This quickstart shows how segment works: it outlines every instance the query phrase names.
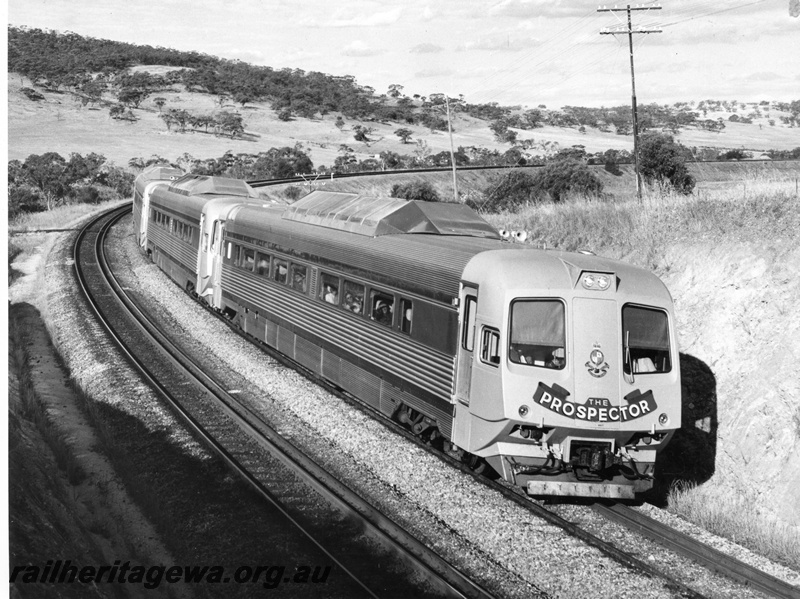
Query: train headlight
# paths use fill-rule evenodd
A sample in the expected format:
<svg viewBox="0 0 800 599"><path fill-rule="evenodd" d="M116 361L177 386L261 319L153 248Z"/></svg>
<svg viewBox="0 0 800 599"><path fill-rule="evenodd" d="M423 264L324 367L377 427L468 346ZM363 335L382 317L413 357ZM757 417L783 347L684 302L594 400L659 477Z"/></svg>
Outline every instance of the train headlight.
<svg viewBox="0 0 800 599"><path fill-rule="evenodd" d="M529 410L528 406L524 405L523 405L519 408L518 412L521 417L525 417L528 414Z"/></svg>
<svg viewBox="0 0 800 599"><path fill-rule="evenodd" d="M603 273L584 273L581 278L581 283L584 288L590 290L596 290L603 291L608 289L612 283L612 275Z"/></svg>
<svg viewBox="0 0 800 599"><path fill-rule="evenodd" d="M661 413L658 418L658 420L659 424L663 426L668 424L669 422L669 418L667 414L665 413Z"/></svg>

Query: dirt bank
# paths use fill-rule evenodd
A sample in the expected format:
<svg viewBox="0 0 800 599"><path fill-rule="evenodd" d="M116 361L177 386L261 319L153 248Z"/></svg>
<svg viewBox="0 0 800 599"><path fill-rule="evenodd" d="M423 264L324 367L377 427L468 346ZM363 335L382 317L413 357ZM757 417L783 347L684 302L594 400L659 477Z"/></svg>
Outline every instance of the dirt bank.
<svg viewBox="0 0 800 599"><path fill-rule="evenodd" d="M800 530L800 428L800 379L797 375L797 365L800 361L800 313L795 304L800 293L800 250L795 239L784 237L742 242L683 244L673 246L664 258L665 272L659 273L675 299L682 352L704 362L714 375L716 387L716 412L694 425L715 434L715 473L707 484L716 485L753 500L765 512Z"/></svg>

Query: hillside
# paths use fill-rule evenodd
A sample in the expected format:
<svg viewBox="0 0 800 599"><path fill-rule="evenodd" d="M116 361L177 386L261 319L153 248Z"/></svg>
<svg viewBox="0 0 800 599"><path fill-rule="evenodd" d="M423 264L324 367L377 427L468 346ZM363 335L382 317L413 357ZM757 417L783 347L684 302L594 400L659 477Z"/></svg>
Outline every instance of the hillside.
<svg viewBox="0 0 800 599"><path fill-rule="evenodd" d="M68 92L55 92L37 88L44 98L40 101L30 100L19 90L29 83L18 75L10 74L8 81L8 115L9 159L24 160L28 155L54 151L66 157L71 153L99 152L117 165L127 165L130 158L146 158L156 155L172 161L187 153L196 158L216 158L227 152L256 154L274 147L301 145L317 167L323 165L332 166L343 144L347 145L358 159L365 159L387 151L412 155L418 147L413 143L404 144L393 132L402 126L412 131L411 141L423 140L431 154L450 150L448 134L417 125L345 119L345 125L340 129L335 126L337 113L311 119L296 117L288 121L280 120L268 102L248 102L244 106L228 104L223 109L240 113L248 140L217 136L199 131L183 133L168 131L151 96L133 111L138 122L110 119L108 106L82 106L80 99ZM752 124L730 123L721 131L715 132L695 128L681 129L677 141L689 147L740 148L756 151L756 156L766 149L789 150L799 146L797 130L779 123L771 127L765 115ZM632 137L588 128L584 134L574 128L548 126L528 130L517 130L519 140L531 140L540 145L549 142L562 148L581 144L590 153L614 149L632 150ZM454 120L453 146L480 147L504 152L512 146L496 142L487 121L458 113ZM173 91L161 91L157 94L166 100L163 110L173 108L186 110L194 114L210 114L220 110L213 95L188 91L176 84ZM354 141L354 128L357 124L373 128L369 143ZM146 67L157 73L164 69Z"/></svg>

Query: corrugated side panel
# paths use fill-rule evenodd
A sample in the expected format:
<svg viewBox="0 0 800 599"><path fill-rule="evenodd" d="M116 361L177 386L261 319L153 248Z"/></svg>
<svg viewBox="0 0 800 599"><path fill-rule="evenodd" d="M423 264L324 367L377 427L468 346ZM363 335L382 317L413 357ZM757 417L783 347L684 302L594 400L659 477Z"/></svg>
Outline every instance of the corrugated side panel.
<svg viewBox="0 0 800 599"><path fill-rule="evenodd" d="M247 302L262 314L269 313L292 323L300 329L315 335L337 347L342 347L356 356L404 380L412 382L421 388L448 402L452 388L454 357L443 354L408 339L362 318L358 318L341 310L332 310L325 304L297 294L287 288L269 283L264 279L223 265L222 276L222 286L228 293ZM293 358L294 347L291 338L282 338L279 333L277 348Z"/></svg>
<svg viewBox="0 0 800 599"><path fill-rule="evenodd" d="M343 360L340 365L340 380L339 384L342 388L351 393L375 409L380 409L380 397L381 379L348 362Z"/></svg>
<svg viewBox="0 0 800 599"><path fill-rule="evenodd" d="M197 261L197 249L187 243L181 241L177 238L160 227L151 224L149 231L149 236L155 245L163 250L168 255L182 266L192 272L195 272Z"/></svg>
<svg viewBox="0 0 800 599"><path fill-rule="evenodd" d="M321 366L321 348L313 343L297 335L295 341L295 360L304 366L312 370L316 373L320 372Z"/></svg>

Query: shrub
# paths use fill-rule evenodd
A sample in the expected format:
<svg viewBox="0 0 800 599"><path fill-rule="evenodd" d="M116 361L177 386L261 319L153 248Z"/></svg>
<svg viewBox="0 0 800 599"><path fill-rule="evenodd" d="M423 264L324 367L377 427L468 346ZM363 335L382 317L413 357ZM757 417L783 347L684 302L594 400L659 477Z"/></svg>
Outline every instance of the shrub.
<svg viewBox="0 0 800 599"><path fill-rule="evenodd" d="M536 179L538 186L541 190L546 191L555 202L561 201L564 195L570 193L584 196L599 195L603 189L603 184L585 162L569 157L548 162L542 170L537 173Z"/></svg>
<svg viewBox="0 0 800 599"><path fill-rule="evenodd" d="M519 169L513 169L495 178L488 187L483 190L484 200L482 206L471 206L474 208L490 212L498 212L504 210L513 211L526 203L540 201L542 193L536 176Z"/></svg>
<svg viewBox="0 0 800 599"><path fill-rule="evenodd" d="M439 202L440 198L437 192L429 182L426 181L422 182L412 182L393 185L390 191L390 197L401 198L409 200L415 200L433 202Z"/></svg>
<svg viewBox="0 0 800 599"><path fill-rule="evenodd" d="M640 171L645 181L649 184L657 183L670 185L677 191L684 194L690 194L695 187L695 179L688 171L685 165L686 160L691 158L691 151L682 145L675 142L671 136L664 134L652 132L643 134L640 140Z"/></svg>

